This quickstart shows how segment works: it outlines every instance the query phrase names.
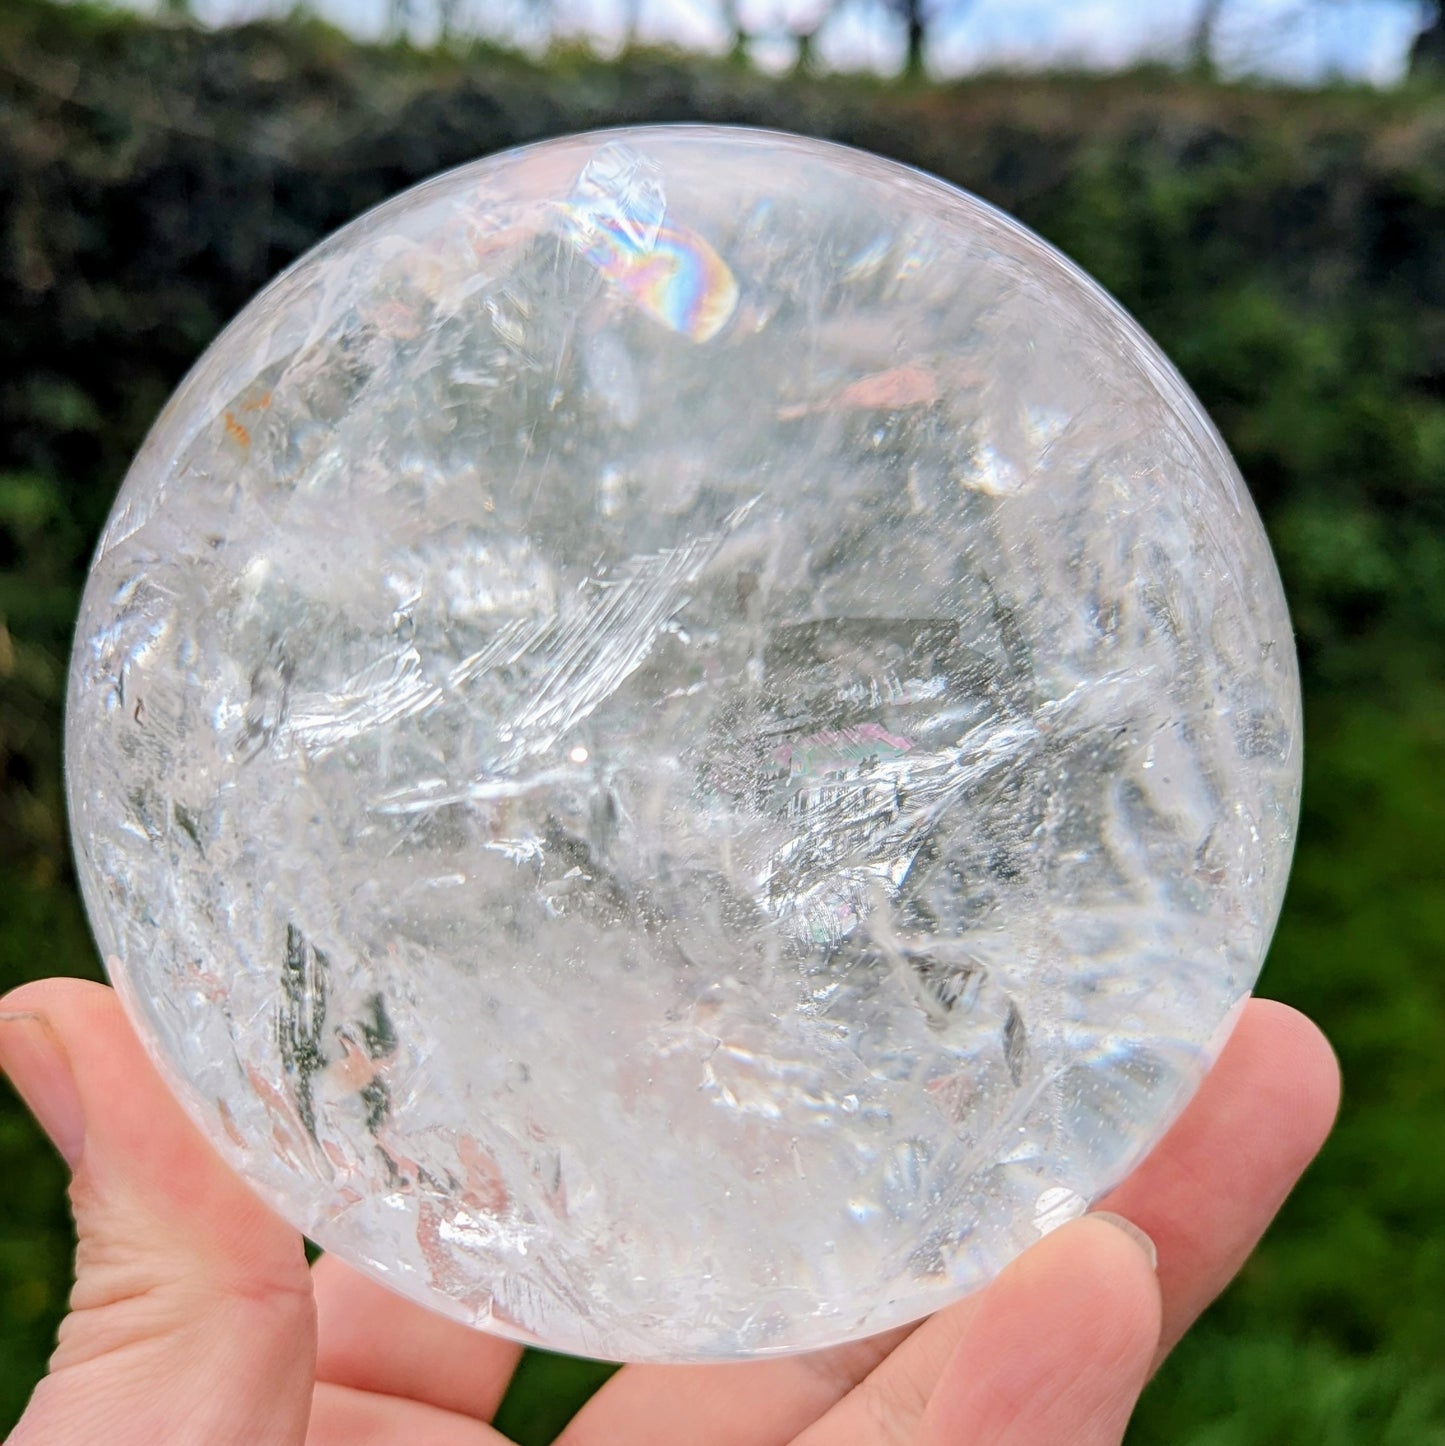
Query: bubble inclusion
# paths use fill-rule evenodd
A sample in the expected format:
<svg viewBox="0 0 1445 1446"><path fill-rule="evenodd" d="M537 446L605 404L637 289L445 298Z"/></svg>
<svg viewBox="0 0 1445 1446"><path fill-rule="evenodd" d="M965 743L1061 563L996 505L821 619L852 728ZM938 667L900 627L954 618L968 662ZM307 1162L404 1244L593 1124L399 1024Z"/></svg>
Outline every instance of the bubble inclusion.
<svg viewBox="0 0 1445 1446"><path fill-rule="evenodd" d="M206 355L154 429L120 495L86 590L71 677L67 733L72 814L86 902L113 977L161 1068L227 1157L289 1218L354 1265L455 1318L559 1349L611 1358L708 1360L820 1347L914 1319L984 1282L1029 1242L1085 1209L1155 1143L1206 1070L1258 969L1284 889L1300 782L1298 687L1285 607L1263 533L1219 440L1170 366L1108 298L1042 242L969 196L861 153L766 133L666 127L562 140L476 163L409 192L331 237L259 297Z"/></svg>

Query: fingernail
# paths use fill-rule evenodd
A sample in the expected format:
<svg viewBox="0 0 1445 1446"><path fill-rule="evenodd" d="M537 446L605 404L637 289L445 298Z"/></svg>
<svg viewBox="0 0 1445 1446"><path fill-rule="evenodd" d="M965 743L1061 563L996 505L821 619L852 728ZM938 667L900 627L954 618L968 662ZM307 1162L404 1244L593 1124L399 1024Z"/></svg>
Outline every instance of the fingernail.
<svg viewBox="0 0 1445 1446"><path fill-rule="evenodd" d="M40 1012L0 1012L0 1067L72 1170L78 1165L84 1145L84 1117L68 1055L47 1020Z"/></svg>
<svg viewBox="0 0 1445 1446"><path fill-rule="evenodd" d="M1149 1260L1152 1269L1158 1270L1158 1253L1156 1245L1150 1236L1134 1222L1121 1215L1106 1211L1094 1211L1088 1218L1096 1219L1107 1223L1117 1228L1130 1237L1142 1249Z"/></svg>

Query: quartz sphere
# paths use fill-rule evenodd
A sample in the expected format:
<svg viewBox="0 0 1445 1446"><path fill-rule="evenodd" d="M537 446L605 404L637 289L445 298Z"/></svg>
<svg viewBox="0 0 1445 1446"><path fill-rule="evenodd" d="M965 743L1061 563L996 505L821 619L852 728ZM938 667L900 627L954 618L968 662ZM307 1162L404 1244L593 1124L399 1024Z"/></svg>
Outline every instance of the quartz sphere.
<svg viewBox="0 0 1445 1446"><path fill-rule="evenodd" d="M924 174L844 148L757 131L662 126L560 139L463 166L385 203L315 248L249 305L188 376L133 464L100 544L83 603L67 701L70 802L85 898L109 970L156 1063L226 1158L289 1220L355 1267L462 1321L581 1355L654 1360L729 1358L820 1347L910 1321L978 1286L1041 1234L1084 1210L1156 1144L1210 1064L1259 969L1285 885L1300 783L1298 683L1286 608L1263 530L1223 445L1178 375L1117 304L1048 245L985 204Z"/></svg>

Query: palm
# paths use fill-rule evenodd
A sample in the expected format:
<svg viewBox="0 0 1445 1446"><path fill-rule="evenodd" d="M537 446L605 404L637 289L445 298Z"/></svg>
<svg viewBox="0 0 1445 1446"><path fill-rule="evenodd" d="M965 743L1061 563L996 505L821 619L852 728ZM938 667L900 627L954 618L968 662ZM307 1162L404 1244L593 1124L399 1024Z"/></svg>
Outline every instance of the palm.
<svg viewBox="0 0 1445 1446"><path fill-rule="evenodd" d="M87 1441L87 1420L107 1419L106 1439L118 1446L199 1440L464 1446L503 1442L490 1423L518 1360L521 1348L442 1320L326 1257L307 1275L298 1237L250 1198L168 1101L107 990L70 981L49 981L12 994L3 1009L41 1009L69 1055L87 1121L85 1151L72 1193L82 1240L77 1290L54 1363L11 1443ZM1285 1006L1251 1002L1221 1060L1168 1138L1102 1206L1137 1223L1159 1246L1157 1278L1140 1248L1110 1225L1083 1221L1046 1238L988 1289L912 1328L819 1354L720 1367L625 1367L586 1405L561 1438L566 1446L785 1446L975 1442L1092 1446L1119 1441L1136 1396L1154 1365L1237 1270L1327 1131L1337 1099L1334 1061L1318 1030ZM139 1398L159 1405L121 1420L116 1402Z"/></svg>

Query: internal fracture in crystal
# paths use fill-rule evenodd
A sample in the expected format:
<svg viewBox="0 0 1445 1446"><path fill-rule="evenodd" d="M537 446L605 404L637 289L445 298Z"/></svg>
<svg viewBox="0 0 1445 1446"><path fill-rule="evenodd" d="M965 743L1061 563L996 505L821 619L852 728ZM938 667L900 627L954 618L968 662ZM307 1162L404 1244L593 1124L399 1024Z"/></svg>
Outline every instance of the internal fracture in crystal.
<svg viewBox="0 0 1445 1446"><path fill-rule="evenodd" d="M1300 721L1290 626L1263 532L1221 442L1170 365L1113 302L1057 253L993 209L928 177L852 151L760 132L659 128L559 140L466 166L392 200L319 246L248 306L188 378L133 465L102 541L82 607L67 712L70 797L84 892L112 976L161 1069L225 1155L287 1218L358 1268L463 1321L584 1355L662 1360L738 1357L824 1346L911 1320L981 1284L1034 1239L1085 1209L1154 1145L1203 1075L1259 968L1283 891L1297 808Z"/></svg>

